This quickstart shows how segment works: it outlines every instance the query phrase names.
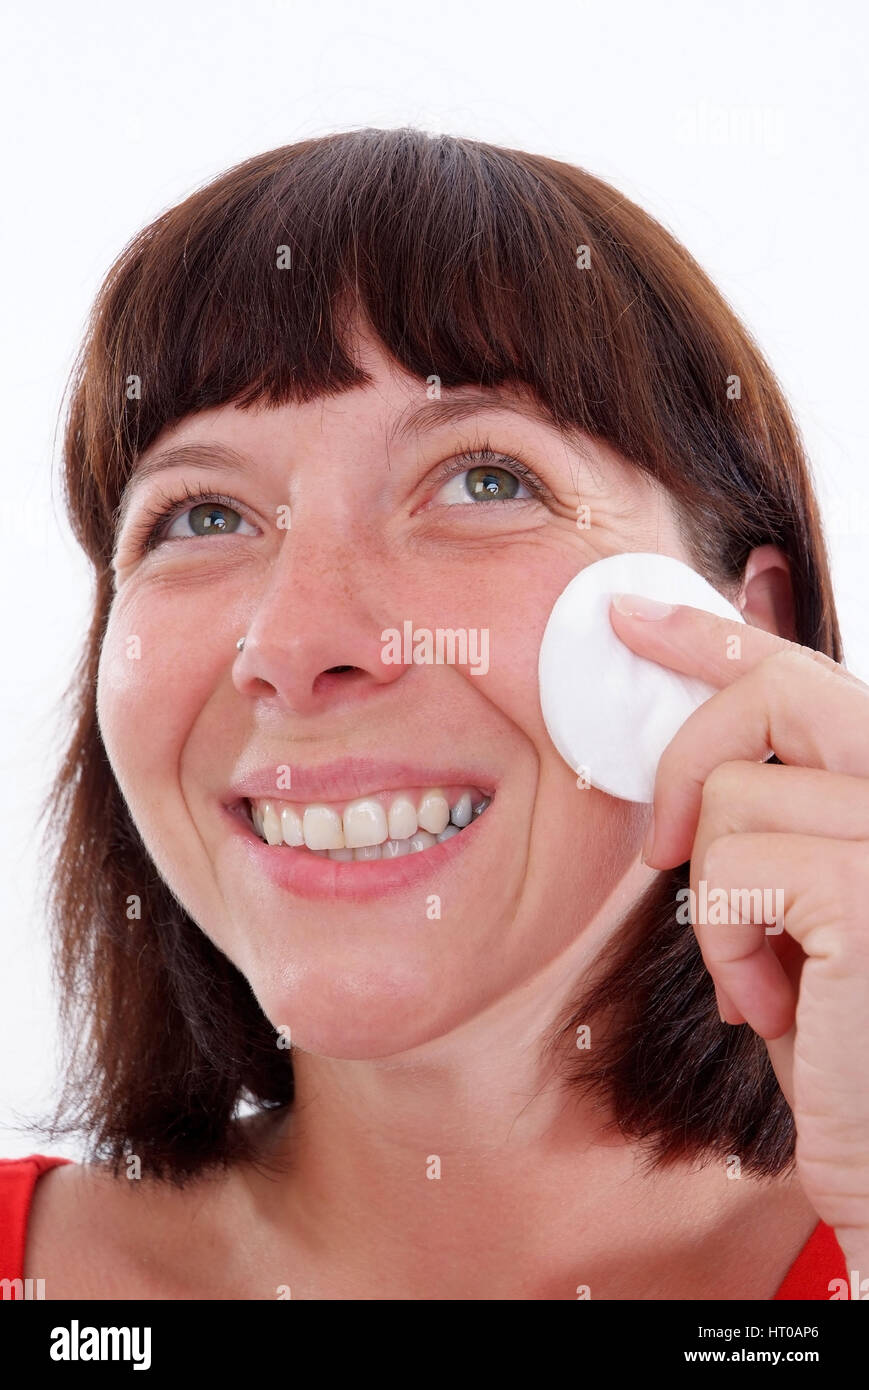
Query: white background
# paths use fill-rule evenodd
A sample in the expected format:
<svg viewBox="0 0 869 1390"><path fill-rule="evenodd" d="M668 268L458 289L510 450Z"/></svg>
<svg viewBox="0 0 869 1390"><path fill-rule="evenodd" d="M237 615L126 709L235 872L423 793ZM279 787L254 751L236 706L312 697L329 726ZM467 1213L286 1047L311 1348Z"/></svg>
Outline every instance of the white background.
<svg viewBox="0 0 869 1390"><path fill-rule="evenodd" d="M60 400L93 297L113 258L141 227L215 174L255 153L335 130L406 125L481 139L571 161L608 180L666 224L701 263L754 334L779 376L805 436L830 534L834 577L849 669L869 680L869 628L862 599L869 512L866 459L867 177L867 8L862 1L618 0L534 5L444 0L433 6L385 3L148 0L147 5L53 1L7 11L2 24L2 274L6 329L2 345L4 537L2 548L4 660L0 952L0 1156L37 1151L82 1155L71 1140L55 1146L14 1131L15 1119L47 1104L63 1061L56 1039L33 817L63 747L57 702L84 638L91 594L89 573L64 523L56 470Z"/></svg>

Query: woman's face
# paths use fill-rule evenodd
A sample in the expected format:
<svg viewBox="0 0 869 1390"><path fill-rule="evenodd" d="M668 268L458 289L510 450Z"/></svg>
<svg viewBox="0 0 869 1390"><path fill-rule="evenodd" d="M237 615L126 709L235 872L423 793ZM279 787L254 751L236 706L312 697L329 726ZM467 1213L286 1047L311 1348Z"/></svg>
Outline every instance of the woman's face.
<svg viewBox="0 0 869 1390"><path fill-rule="evenodd" d="M116 543L116 590L98 669L98 714L110 762L147 847L164 880L202 929L245 975L268 1018L306 1051L347 1058L387 1056L438 1038L521 987L575 945L610 893L636 869L647 809L581 786L549 741L538 706L537 661L542 634L555 598L578 571L602 557L625 550L655 550L688 560L667 495L606 447L591 441L570 445L516 394L443 389L440 400L394 364L370 337L360 337L358 353L374 384L302 405L245 412L229 405L188 416L154 442L142 461L184 445L202 452L131 483ZM314 835L379 821L369 804L346 821L347 802L375 801L387 818L396 800L418 808L426 793L443 790L452 805L465 790L492 794L488 808L465 829L428 849L370 862L263 843L238 807L241 788L274 802L281 823ZM440 662L389 663L386 631L408 625L418 651L421 633L465 632L469 647L442 645ZM148 550L141 538L148 517L169 498L179 508ZM232 497L237 509L190 500L185 489ZM508 459L465 458L485 446ZM460 400L464 414L451 420L444 407ZM512 458L541 485L510 472Z"/></svg>

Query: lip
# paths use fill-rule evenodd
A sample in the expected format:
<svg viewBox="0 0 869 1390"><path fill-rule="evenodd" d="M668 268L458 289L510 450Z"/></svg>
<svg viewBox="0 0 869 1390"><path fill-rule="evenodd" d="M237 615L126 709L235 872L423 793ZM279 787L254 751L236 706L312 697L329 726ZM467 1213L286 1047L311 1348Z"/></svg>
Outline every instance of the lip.
<svg viewBox="0 0 869 1390"><path fill-rule="evenodd" d="M287 846L269 846L260 840L240 809L223 805L221 809L228 829L246 861L248 870L256 877L264 875L279 888L303 898L362 902L409 889L449 868L458 856L476 846L480 823L491 814L491 806L458 834L425 850L389 860L355 861L336 861ZM427 920L420 909L421 925Z"/></svg>
<svg viewBox="0 0 869 1390"><path fill-rule="evenodd" d="M312 767L296 766L287 758L241 773L231 785L224 801L225 810L241 799L271 798L310 803L317 801L347 801L381 792L421 786L435 788L441 785L460 784L478 787L485 795L493 796L495 789L491 771L469 765L438 765L357 757L342 759ZM290 787L279 788L277 779L280 766L290 769Z"/></svg>

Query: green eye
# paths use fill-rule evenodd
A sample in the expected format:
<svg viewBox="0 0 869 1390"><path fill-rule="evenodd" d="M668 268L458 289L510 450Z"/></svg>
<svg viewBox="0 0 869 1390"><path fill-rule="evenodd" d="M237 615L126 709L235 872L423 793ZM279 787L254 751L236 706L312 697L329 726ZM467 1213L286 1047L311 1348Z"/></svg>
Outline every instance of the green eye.
<svg viewBox="0 0 869 1390"><path fill-rule="evenodd" d="M216 499L209 499L170 516L160 528L161 539L172 540L198 538L214 534L227 535L236 532L240 527L249 525L234 506Z"/></svg>
<svg viewBox="0 0 869 1390"><path fill-rule="evenodd" d="M214 532L222 534L235 531L241 522L241 517L233 509L217 503L208 502L195 506L175 519L181 521L187 518L193 535L205 535ZM197 529L201 524L202 530Z"/></svg>
<svg viewBox="0 0 869 1390"><path fill-rule="evenodd" d="M507 469L489 465L483 465L464 470L447 481L439 491L436 500L447 504L518 500L530 498L534 495L515 474Z"/></svg>
<svg viewBox="0 0 869 1390"><path fill-rule="evenodd" d="M467 471L465 488L472 497L486 497L498 500L515 497L521 485L518 479L506 470L498 468L478 467Z"/></svg>
<svg viewBox="0 0 869 1390"><path fill-rule="evenodd" d="M244 518L240 504L232 497L218 493L210 493L200 484L193 488L185 484L179 497L160 493L160 506L145 507L141 522L132 528L134 544L142 552L153 551L165 542L202 538L208 535L227 535L235 533L241 525L248 528L246 535L257 535L257 529Z"/></svg>

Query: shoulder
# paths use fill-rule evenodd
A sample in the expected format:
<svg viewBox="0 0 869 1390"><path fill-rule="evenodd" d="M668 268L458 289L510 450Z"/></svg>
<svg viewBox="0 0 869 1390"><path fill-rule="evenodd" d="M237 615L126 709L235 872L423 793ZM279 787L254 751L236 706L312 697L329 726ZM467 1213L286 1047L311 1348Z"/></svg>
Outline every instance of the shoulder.
<svg viewBox="0 0 869 1390"><path fill-rule="evenodd" d="M204 1211L218 1233L224 1224L219 1213L227 1185L226 1179L198 1179L181 1189L170 1183L130 1177L122 1170L116 1175L107 1164L95 1163L57 1165L44 1173L35 1186L27 1226L23 1277L44 1280L46 1299L83 1298L108 1299L184 1297L188 1242Z"/></svg>
<svg viewBox="0 0 869 1390"><path fill-rule="evenodd" d="M47 1166L34 1180L21 1261L25 1278L44 1279L46 1299L176 1299L232 1296L223 1292L235 1279L240 1257L239 1231L250 1232L257 1218L244 1164L205 1171L181 1186L121 1168L115 1173L107 1162L57 1163L46 1159ZM256 1142L266 1142L275 1118L267 1114L248 1117L240 1122Z"/></svg>

